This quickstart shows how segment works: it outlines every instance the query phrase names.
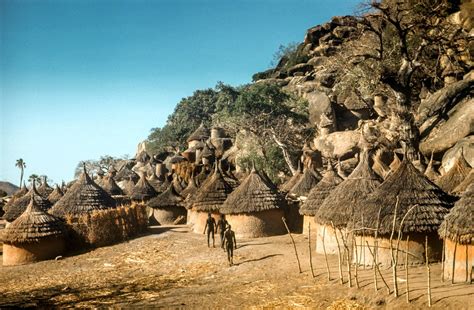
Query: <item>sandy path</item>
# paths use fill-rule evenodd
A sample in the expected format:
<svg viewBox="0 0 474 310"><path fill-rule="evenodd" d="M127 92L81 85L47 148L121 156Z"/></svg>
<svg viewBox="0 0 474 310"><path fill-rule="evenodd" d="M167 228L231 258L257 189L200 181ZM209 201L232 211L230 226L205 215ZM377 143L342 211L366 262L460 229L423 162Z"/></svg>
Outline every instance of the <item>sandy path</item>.
<svg viewBox="0 0 474 310"><path fill-rule="evenodd" d="M426 309L426 270L422 267L410 268L411 305L405 303L405 281L399 284L401 297L396 298L388 294L380 280L378 293L374 292L372 270L358 270L361 289L351 288L340 284L338 279L337 256L331 256L329 261L333 280L328 281L323 255L312 255L316 278L312 278L309 266L307 236L294 235L302 264L303 273L299 273L289 236L283 236L246 240L237 240L239 247L235 253L235 266L228 267L225 253L219 248L207 248L204 235L190 233L186 226L152 228L152 234L135 239L129 242L101 248L82 254L55 261L47 261L23 266L9 267L0 267L0 307L17 306L85 306L124 306L240 308L287 307L300 307L325 308L331 305L349 305L369 308L403 308ZM433 309L474 309L474 285L461 284L451 285L440 281L440 263L431 266L432 275ZM391 270L383 270L388 285L392 287ZM404 271L399 271L399 278L404 281Z"/></svg>

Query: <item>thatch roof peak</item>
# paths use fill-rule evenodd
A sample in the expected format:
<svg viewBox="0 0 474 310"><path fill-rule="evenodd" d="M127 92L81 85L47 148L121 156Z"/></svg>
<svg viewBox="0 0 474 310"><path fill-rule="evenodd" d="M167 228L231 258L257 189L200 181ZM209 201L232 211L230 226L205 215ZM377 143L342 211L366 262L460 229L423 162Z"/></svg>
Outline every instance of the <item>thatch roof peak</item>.
<svg viewBox="0 0 474 310"><path fill-rule="evenodd" d="M461 194L467 190L468 186L474 183L474 169L471 169L469 173L465 179L452 191L457 195L459 195Z"/></svg>
<svg viewBox="0 0 474 310"><path fill-rule="evenodd" d="M30 201L25 211L6 228L3 233L1 238L3 242L8 244L36 242L44 238L64 236L65 232L65 229L61 221L53 216L44 212L33 197L31 197Z"/></svg>
<svg viewBox="0 0 474 310"><path fill-rule="evenodd" d="M280 190L284 192L288 192L294 187L301 177L303 173L302 174L301 165L299 161L298 162L298 167L294 174L290 178L290 179L281 186Z"/></svg>
<svg viewBox="0 0 474 310"><path fill-rule="evenodd" d="M462 153L456 160L454 164L448 172L440 177L437 184L445 191L451 194L457 186L466 178L469 173L471 169L470 165L466 161Z"/></svg>
<svg viewBox="0 0 474 310"><path fill-rule="evenodd" d="M457 241L462 244L474 244L474 183L471 183L461 197L461 199L456 202L451 210L442 223L438 231L441 238L446 237L454 241Z"/></svg>
<svg viewBox="0 0 474 310"><path fill-rule="evenodd" d="M210 133L209 129L205 126L203 122L201 122L201 123L197 129L188 137L187 142L195 141L199 141L206 140L210 137Z"/></svg>
<svg viewBox="0 0 474 310"><path fill-rule="evenodd" d="M329 225L332 221L337 228L345 227L352 217L354 213L359 207L360 201L368 194L375 190L380 184L380 179L373 171L369 164L369 151L365 149L359 157L359 163L349 176L335 188L330 192L321 205L315 216L315 220L319 223Z"/></svg>
<svg viewBox="0 0 474 310"><path fill-rule="evenodd" d="M183 198L175 189L173 185L174 184L170 184L166 190L162 193L155 197L149 201L148 200L147 206L151 207L152 208L165 208L178 207L182 207Z"/></svg>
<svg viewBox="0 0 474 310"><path fill-rule="evenodd" d="M208 212L213 211L217 211L224 202L233 189L231 185L226 182L220 170L217 166L214 173L203 183L190 203L190 207L198 211L204 211Z"/></svg>
<svg viewBox="0 0 474 310"><path fill-rule="evenodd" d="M425 176L431 181L435 183L439 180L440 176L435 170L433 164L433 151L431 154L430 160L424 173Z"/></svg>
<svg viewBox="0 0 474 310"><path fill-rule="evenodd" d="M221 214L233 214L258 212L280 208L285 205L285 199L279 194L274 185L268 183L268 180L259 173L255 168L250 173L234 191L230 193L220 209Z"/></svg>
<svg viewBox="0 0 474 310"><path fill-rule="evenodd" d="M123 195L123 191L122 190L117 184L111 174L103 179L101 183L101 187L110 195L114 196L115 195Z"/></svg>
<svg viewBox="0 0 474 310"><path fill-rule="evenodd" d="M60 200L60 199L64 194L63 192L58 185L59 184L56 184L54 190L49 194L48 199L53 205L58 201Z"/></svg>
<svg viewBox="0 0 474 310"><path fill-rule="evenodd" d="M398 231L402 219L411 207L416 206L408 215L405 220L402 230L405 233L415 232L420 233L429 233L437 230L444 217L452 206L454 199L444 192L437 186L425 177L406 157L401 163L398 169L393 173L372 193L363 201L364 207L354 215L354 226L359 228L363 226L373 228L379 227L379 234L389 234L392 229L395 206L397 204L397 216L395 226L396 231ZM380 208L380 222L378 226L377 220ZM363 215L365 221L361 223Z"/></svg>
<svg viewBox="0 0 474 310"><path fill-rule="evenodd" d="M12 200L7 203L4 208L5 212L3 216L4 219L10 222L14 220L22 214L26 209L31 199L34 198L37 204L43 211L47 211L51 206L50 201L46 199L38 193L37 188L36 190L35 180L33 180L31 189L23 196Z"/></svg>
<svg viewBox="0 0 474 310"><path fill-rule="evenodd" d="M110 208L115 207L116 203L114 199L103 189L92 180L88 174L84 165L84 171L71 187L57 203L53 207L50 212L52 214L59 217L64 217L68 215L77 216L95 210L107 209Z"/></svg>
<svg viewBox="0 0 474 310"><path fill-rule="evenodd" d="M322 176L316 171L311 168L305 168L302 175L291 189L288 195L297 197L302 196L307 196L311 190L322 178Z"/></svg>
<svg viewBox="0 0 474 310"><path fill-rule="evenodd" d="M52 187L51 188L47 182L47 178L48 177L44 176L40 185L37 189L38 193L42 196L44 197L42 198L47 198L49 195L54 189Z"/></svg>
<svg viewBox="0 0 474 310"><path fill-rule="evenodd" d="M132 200L138 200L142 201L148 200L158 195L158 193L150 184L147 180L144 173L140 173L140 178L138 182L137 182L131 192L130 196Z"/></svg>

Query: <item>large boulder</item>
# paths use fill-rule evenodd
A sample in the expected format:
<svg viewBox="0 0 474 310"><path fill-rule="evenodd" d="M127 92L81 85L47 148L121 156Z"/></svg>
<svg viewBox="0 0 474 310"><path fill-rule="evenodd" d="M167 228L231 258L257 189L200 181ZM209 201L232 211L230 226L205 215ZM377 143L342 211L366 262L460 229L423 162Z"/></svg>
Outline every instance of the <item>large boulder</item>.
<svg viewBox="0 0 474 310"><path fill-rule="evenodd" d="M459 157L463 156L467 163L472 167L474 167L474 136L469 136L457 142L456 145L447 151L445 153L442 159L441 167L443 172L447 172L454 164Z"/></svg>
<svg viewBox="0 0 474 310"><path fill-rule="evenodd" d="M309 64L305 63L302 63L295 65L288 69L287 71L288 75L292 76L298 74L296 73L300 73L304 74L313 70L313 66Z"/></svg>
<svg viewBox="0 0 474 310"><path fill-rule="evenodd" d="M420 143L420 151L426 156L432 153L440 153L450 148L463 138L474 132L474 99L470 99L462 102L450 111L449 119L448 120L432 130L428 136Z"/></svg>
<svg viewBox="0 0 474 310"><path fill-rule="evenodd" d="M353 157L358 150L358 145L361 135L359 131L353 130L355 131L343 131L335 132L325 135L316 137L314 140L314 148L320 151L324 158L348 158Z"/></svg>
<svg viewBox="0 0 474 310"><path fill-rule="evenodd" d="M314 92L304 93L303 96L308 102L309 117L311 124L317 126L321 123L321 118L323 114L333 120L335 119L335 117L329 97L325 94L317 91L312 91Z"/></svg>

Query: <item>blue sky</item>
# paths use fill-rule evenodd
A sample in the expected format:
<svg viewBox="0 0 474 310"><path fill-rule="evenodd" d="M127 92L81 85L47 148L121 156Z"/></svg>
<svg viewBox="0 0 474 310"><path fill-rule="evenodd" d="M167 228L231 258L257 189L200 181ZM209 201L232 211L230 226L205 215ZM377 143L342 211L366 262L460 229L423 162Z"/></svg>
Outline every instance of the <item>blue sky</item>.
<svg viewBox="0 0 474 310"><path fill-rule="evenodd" d="M56 182L71 180L76 165L81 160L98 158L102 155L120 156L126 154L133 156L137 144L147 137L151 128L163 126L167 118L181 98L191 95L194 90L215 86L218 80L235 86L250 82L253 73L269 68L274 53L280 45L303 40L306 29L329 20L332 16L351 14L360 1L350 0L286 0L165 0L161 1L129 0L54 0L0 0L0 179L19 183L19 170L14 166L16 158L23 158L27 166L25 174L46 174Z"/></svg>

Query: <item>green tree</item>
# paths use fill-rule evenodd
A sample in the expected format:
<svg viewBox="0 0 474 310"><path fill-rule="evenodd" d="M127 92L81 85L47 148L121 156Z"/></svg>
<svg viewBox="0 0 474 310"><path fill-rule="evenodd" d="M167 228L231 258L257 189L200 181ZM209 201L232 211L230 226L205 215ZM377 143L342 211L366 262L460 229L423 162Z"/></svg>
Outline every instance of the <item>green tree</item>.
<svg viewBox="0 0 474 310"><path fill-rule="evenodd" d="M22 158L20 158L16 160L16 162L15 166L19 168L21 172L20 179L20 189L21 187L23 182L24 170L26 168L26 164Z"/></svg>
<svg viewBox="0 0 474 310"><path fill-rule="evenodd" d="M30 183L34 181L38 184L41 183L41 177L39 175L35 174L31 174L28 179L28 180Z"/></svg>

